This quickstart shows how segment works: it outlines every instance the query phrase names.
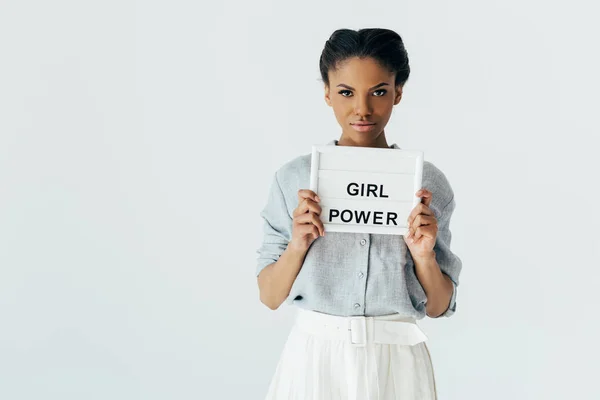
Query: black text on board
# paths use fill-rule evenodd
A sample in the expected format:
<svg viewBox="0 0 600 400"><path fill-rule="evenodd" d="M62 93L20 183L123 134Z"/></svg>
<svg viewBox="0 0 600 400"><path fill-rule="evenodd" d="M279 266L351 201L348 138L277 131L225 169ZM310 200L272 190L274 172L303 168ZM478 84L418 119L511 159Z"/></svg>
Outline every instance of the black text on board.
<svg viewBox="0 0 600 400"><path fill-rule="evenodd" d="M390 225L398 225L396 221L397 213L389 211L363 211L346 209L342 210L332 208L329 210L328 223L339 223L339 221L346 223L354 222L361 224ZM383 185L359 183L352 182L347 185L346 190L347 194L354 197L368 197L387 198L390 196L383 194ZM383 218L386 222L382 222Z"/></svg>

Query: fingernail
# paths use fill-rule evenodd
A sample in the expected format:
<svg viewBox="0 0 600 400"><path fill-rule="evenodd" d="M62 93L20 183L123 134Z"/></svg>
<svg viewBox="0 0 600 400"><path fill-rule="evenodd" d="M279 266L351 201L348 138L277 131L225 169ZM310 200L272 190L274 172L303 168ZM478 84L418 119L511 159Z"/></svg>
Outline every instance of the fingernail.
<svg viewBox="0 0 600 400"><path fill-rule="evenodd" d="M320 199L318 195L315 196L315 197L318 202L320 202Z"/></svg>

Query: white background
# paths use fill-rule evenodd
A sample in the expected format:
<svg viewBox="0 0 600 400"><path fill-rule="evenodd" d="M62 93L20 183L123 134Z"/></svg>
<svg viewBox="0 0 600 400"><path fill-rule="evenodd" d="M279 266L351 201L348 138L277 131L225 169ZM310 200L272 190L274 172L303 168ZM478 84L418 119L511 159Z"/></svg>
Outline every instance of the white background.
<svg viewBox="0 0 600 400"><path fill-rule="evenodd" d="M0 399L262 399L292 323L293 308L286 305L274 312L260 304L255 274L256 250L262 241L261 211L273 172L286 161L340 136L341 130L324 100L317 62L326 39L337 28L385 27L396 30L404 39L413 71L386 130L388 142L419 150L449 178L458 202L452 222L453 249L464 261L456 313L452 318L423 321L434 363L440 399L589 399L597 397L599 238L597 170L599 69L597 13L586 2L510 1L499 2L317 1L310 2L262 1L215 2L191 1L1 1L0 5Z"/></svg>

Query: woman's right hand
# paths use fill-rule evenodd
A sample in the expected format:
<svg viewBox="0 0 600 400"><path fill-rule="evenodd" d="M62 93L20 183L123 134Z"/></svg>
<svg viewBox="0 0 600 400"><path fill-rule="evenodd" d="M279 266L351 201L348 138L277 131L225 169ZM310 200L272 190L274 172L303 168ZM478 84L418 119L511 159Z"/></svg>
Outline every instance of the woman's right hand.
<svg viewBox="0 0 600 400"><path fill-rule="evenodd" d="M298 206L293 213L293 221L292 238L289 244L294 250L301 252L306 252L314 240L320 236L324 236L325 232L324 226L319 217L322 211L319 204L320 200L314 191L307 189L300 189L298 192Z"/></svg>

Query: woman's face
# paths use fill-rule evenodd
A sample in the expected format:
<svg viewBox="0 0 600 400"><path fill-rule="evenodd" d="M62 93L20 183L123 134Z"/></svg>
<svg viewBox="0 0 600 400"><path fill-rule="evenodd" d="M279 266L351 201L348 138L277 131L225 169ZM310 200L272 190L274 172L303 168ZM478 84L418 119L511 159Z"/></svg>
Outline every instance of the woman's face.
<svg viewBox="0 0 600 400"><path fill-rule="evenodd" d="M359 146L373 146L377 144L384 145L376 147L387 147L385 140L384 129L391 115L393 106L399 103L402 95L402 86L395 87L395 73L389 71L381 66L372 58L366 58L362 59L355 57L338 64L336 70L329 70L329 75L330 86L325 86L325 99L328 105L332 107L336 118L342 129L341 143ZM360 126L360 122L370 124Z"/></svg>

